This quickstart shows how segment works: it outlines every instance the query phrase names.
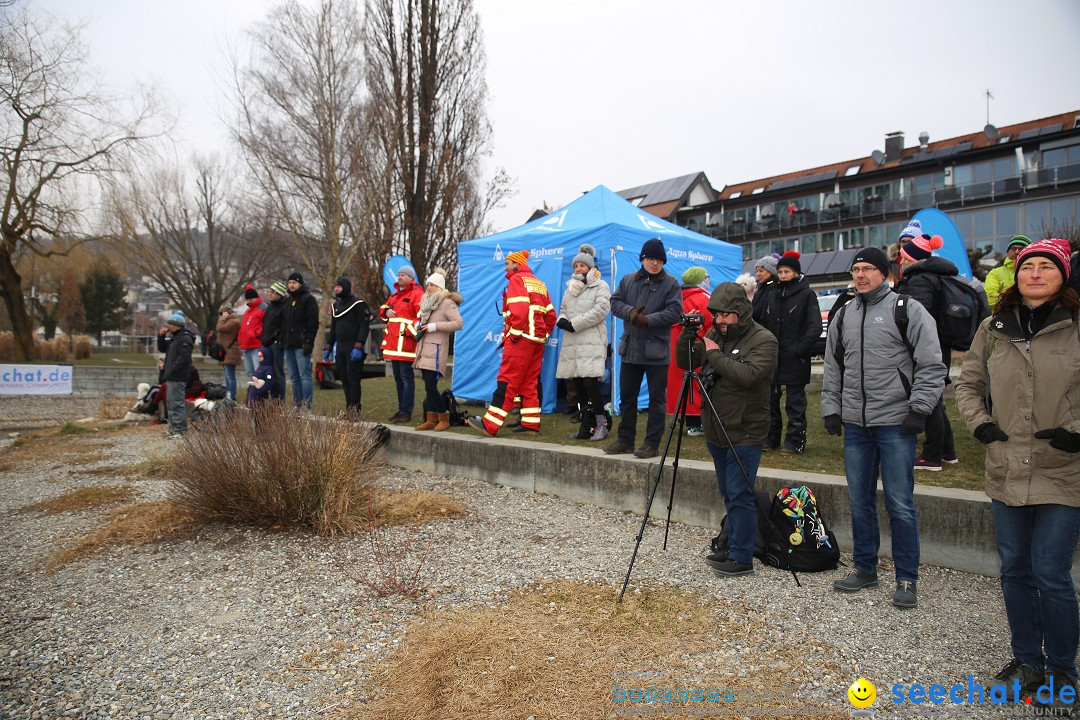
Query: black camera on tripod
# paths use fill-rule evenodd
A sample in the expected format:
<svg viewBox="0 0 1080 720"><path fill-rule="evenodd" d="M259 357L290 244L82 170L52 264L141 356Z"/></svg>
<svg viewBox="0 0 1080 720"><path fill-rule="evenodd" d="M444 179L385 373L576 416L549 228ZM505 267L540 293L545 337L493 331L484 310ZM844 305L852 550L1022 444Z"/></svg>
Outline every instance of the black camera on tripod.
<svg viewBox="0 0 1080 720"><path fill-rule="evenodd" d="M704 316L695 313L693 314L688 314L684 313L680 315L678 323L679 326L692 328L701 327L704 322Z"/></svg>

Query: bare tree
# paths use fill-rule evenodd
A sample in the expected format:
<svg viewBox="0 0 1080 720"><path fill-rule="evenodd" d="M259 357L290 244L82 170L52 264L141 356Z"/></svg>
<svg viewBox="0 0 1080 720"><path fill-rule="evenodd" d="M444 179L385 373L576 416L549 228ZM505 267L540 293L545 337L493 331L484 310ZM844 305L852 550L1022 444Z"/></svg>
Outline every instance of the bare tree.
<svg viewBox="0 0 1080 720"><path fill-rule="evenodd" d="M157 115L145 97L139 98L137 106L125 110L89 84L87 53L77 28L24 12L0 9L0 101L4 108L0 125L0 157L4 166L0 205L0 291L14 332L16 359L25 360L34 357L33 333L23 293L22 278L15 267L20 255L31 253L44 257L65 252L81 239L100 184L107 182L127 154L151 134L150 124Z"/></svg>
<svg viewBox="0 0 1080 720"><path fill-rule="evenodd" d="M361 156L364 109L363 62L360 21L354 0L323 0L311 9L293 0L289 0L275 9L250 32L251 53L246 63L234 62L233 91L237 113L232 132L258 185L272 201L284 228L308 275L323 294L324 302L331 297L335 279L343 274L357 251L385 257L385 252L369 246L367 236L369 205L362 179L371 169Z"/></svg>
<svg viewBox="0 0 1080 720"><path fill-rule="evenodd" d="M74 334L85 331L87 324L87 317L80 290L80 282L79 277L75 270L69 267L62 273L56 311L57 321L67 336L69 351L72 350Z"/></svg>
<svg viewBox="0 0 1080 720"><path fill-rule="evenodd" d="M160 168L142 177L135 177L125 192L114 194L113 215L118 223L125 257L137 270L163 289L182 311L203 329L214 328L220 306L240 298L245 284L266 276L280 255L279 244L269 218L265 213L242 212L225 179L231 172L217 159L197 158L192 161L194 180L190 186L184 172L177 168Z"/></svg>
<svg viewBox="0 0 1080 720"><path fill-rule="evenodd" d="M453 273L457 266L456 243L479 235L487 211L502 201L509 189L508 177L501 171L486 189L480 187L481 161L490 151L491 130L486 117L486 59L478 17L470 0L367 0L364 36L371 107L369 158L379 158L393 169L380 194L388 206L375 216L378 234L391 242L394 253L403 253L425 274L438 264Z"/></svg>

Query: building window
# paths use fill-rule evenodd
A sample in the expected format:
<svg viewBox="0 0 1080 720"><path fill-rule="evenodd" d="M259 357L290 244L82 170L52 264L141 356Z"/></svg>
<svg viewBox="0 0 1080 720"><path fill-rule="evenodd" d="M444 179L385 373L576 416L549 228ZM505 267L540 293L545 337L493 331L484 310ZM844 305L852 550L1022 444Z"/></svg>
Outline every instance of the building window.
<svg viewBox="0 0 1080 720"><path fill-rule="evenodd" d="M821 234L820 248L819 252L831 252L836 250L836 232L826 232Z"/></svg>
<svg viewBox="0 0 1080 720"><path fill-rule="evenodd" d="M854 165L846 169L844 173L844 177L850 177L855 175L859 172L861 165Z"/></svg>
<svg viewBox="0 0 1080 720"><path fill-rule="evenodd" d="M1075 218L1075 198L1069 197L1067 198L1051 200L1051 226L1056 230L1061 230L1064 226L1073 225Z"/></svg>
<svg viewBox="0 0 1080 720"><path fill-rule="evenodd" d="M852 228L844 242L845 249L852 248L860 248L865 246L865 236L866 238L865 228Z"/></svg>
<svg viewBox="0 0 1080 720"><path fill-rule="evenodd" d="M1024 222L1023 226L1027 235L1033 239L1039 239L1042 235L1049 227L1048 223L1049 203L1046 201L1037 201L1035 202L1029 202L1024 205Z"/></svg>
<svg viewBox="0 0 1080 720"><path fill-rule="evenodd" d="M805 235L800 238L799 245L799 252L805 255L818 252L818 239L816 235Z"/></svg>
<svg viewBox="0 0 1080 720"><path fill-rule="evenodd" d="M743 263L754 259L753 250L753 243L746 243L742 245L742 253Z"/></svg>
<svg viewBox="0 0 1080 720"><path fill-rule="evenodd" d="M1018 206L1014 204L1009 204L995 208L995 241L994 248L996 252L1005 253L1009 240L1018 233Z"/></svg>

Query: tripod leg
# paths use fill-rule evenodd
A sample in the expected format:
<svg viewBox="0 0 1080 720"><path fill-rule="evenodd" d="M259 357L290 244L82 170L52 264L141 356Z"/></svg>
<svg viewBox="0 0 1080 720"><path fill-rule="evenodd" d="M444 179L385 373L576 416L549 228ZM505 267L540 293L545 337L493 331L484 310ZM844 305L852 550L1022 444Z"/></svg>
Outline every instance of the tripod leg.
<svg viewBox="0 0 1080 720"><path fill-rule="evenodd" d="M672 476L667 511L663 549L666 550L670 526L670 520L672 511L681 447L683 440L686 421L686 411L692 391L692 383L689 378L696 374L689 370L685 375L675 413L672 422L673 426L677 425L677 435L676 448L672 468ZM668 443L672 437L669 433ZM661 462L661 473L663 466L663 462Z"/></svg>

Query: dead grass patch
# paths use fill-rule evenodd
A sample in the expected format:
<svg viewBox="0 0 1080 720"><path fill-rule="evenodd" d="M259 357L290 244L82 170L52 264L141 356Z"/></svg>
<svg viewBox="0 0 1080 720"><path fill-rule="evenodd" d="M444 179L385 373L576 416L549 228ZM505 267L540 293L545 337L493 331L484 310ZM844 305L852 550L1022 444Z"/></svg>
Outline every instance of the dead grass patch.
<svg viewBox="0 0 1080 720"><path fill-rule="evenodd" d="M458 518L467 515L467 508L452 497L443 493L424 491L380 490L375 493L372 502L373 517L370 522L370 526L397 525L420 525L442 519Z"/></svg>
<svg viewBox="0 0 1080 720"><path fill-rule="evenodd" d="M74 561L91 556L109 547L120 545L140 545L170 537L188 530L196 524L196 518L178 502L164 501L131 504L112 510L108 515L104 526L84 537L78 538L67 547L51 555L46 563L46 571L52 572Z"/></svg>
<svg viewBox="0 0 1080 720"><path fill-rule="evenodd" d="M35 432L18 438L0 454L0 460L18 464L27 462L64 460L62 462L73 462L71 456L97 455L103 449L101 445L82 439L74 439L70 436L51 433L40 434ZM88 462L102 459L99 455Z"/></svg>
<svg viewBox="0 0 1080 720"><path fill-rule="evenodd" d="M614 702L614 693L650 687L679 689L732 690L742 699L752 692L799 682L790 671L763 670L744 680L724 675L729 658L715 658L717 649L729 646L731 635L753 634L754 619L720 601L670 587L652 587L617 604L613 587L561 582L516 593L505 607L427 612L409 626L401 646L375 673L377 687L370 702L341 710L338 718L441 720L530 716L542 720L571 717L607 718L619 707L700 710L722 704L697 701ZM768 717L786 717L805 712L809 700L795 696L784 702L757 700L757 707L772 709ZM845 718L843 713L828 715L823 701L819 717ZM730 618L729 610L736 610L738 628ZM739 701L742 708L754 706L754 700Z"/></svg>
<svg viewBox="0 0 1080 720"><path fill-rule="evenodd" d="M114 420L118 420L123 418L134 404L132 398L119 396L111 396L102 399L99 406L98 417L101 419Z"/></svg>
<svg viewBox="0 0 1080 720"><path fill-rule="evenodd" d="M69 492L52 499L32 504L22 509L28 512L40 512L51 514L80 511L128 501L134 496L134 490L129 486L102 486L82 488Z"/></svg>

